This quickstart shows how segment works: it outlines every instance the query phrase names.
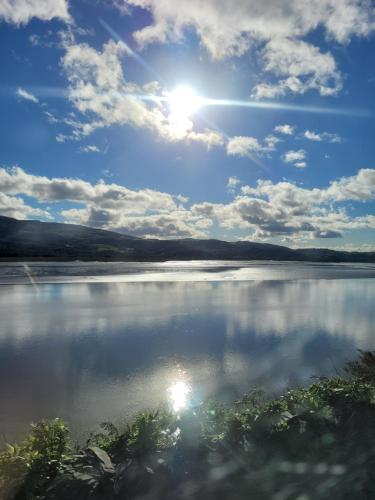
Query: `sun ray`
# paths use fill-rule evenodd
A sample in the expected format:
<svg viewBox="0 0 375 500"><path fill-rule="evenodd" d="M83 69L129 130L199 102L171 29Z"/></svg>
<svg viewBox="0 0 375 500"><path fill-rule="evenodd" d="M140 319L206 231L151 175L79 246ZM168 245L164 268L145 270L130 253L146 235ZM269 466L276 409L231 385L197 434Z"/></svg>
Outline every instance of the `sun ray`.
<svg viewBox="0 0 375 500"><path fill-rule="evenodd" d="M303 105L296 105L285 103L270 101L271 102L248 100L215 99L199 96L195 96L199 98L199 108L220 106L227 107L236 107L260 109L274 111L287 111L303 113L326 114L341 116L355 117L364 118L372 116L371 112L368 110L354 108L345 108L323 107ZM147 95L133 94L133 96L143 100L162 102L168 102L170 98L167 96Z"/></svg>

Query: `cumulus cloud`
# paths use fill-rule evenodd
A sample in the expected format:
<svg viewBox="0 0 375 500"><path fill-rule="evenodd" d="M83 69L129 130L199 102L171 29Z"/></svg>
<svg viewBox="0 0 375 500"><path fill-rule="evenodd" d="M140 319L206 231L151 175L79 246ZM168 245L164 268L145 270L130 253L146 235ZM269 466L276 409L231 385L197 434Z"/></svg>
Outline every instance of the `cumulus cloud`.
<svg viewBox="0 0 375 500"><path fill-rule="evenodd" d="M25 219L29 217L49 217L49 214L47 210L36 208L26 204L22 198L14 196L10 196L0 191L0 215L11 217L19 219Z"/></svg>
<svg viewBox="0 0 375 500"><path fill-rule="evenodd" d="M306 35L321 25L329 36L341 43L347 43L353 35L366 37L373 29L373 10L370 0L314 0L307 2L296 0L281 2L277 0L238 0L234 9L232 0L207 0L203 3L198 0L129 0L128 4L149 10L153 17L153 23L135 33L136 40L143 45L150 43L181 40L189 28L193 28L210 54L215 58L244 54L255 39L260 41L286 37L298 37Z"/></svg>
<svg viewBox="0 0 375 500"><path fill-rule="evenodd" d="M266 145L266 149L269 151L273 151L276 149L276 145L282 140L280 138L272 134L269 134L269 135L265 137L264 141Z"/></svg>
<svg viewBox="0 0 375 500"><path fill-rule="evenodd" d="M131 8L130 10L129 6L125 0L102 0L102 2L110 7L114 8L122 15L130 14L131 12Z"/></svg>
<svg viewBox="0 0 375 500"><path fill-rule="evenodd" d="M228 139L226 146L226 150L228 155L233 156L248 157L253 158L254 154L261 156L269 153L275 150L276 144L281 140L272 134L267 136L264 140L264 144L260 143L259 140L254 137L248 136L235 136Z"/></svg>
<svg viewBox="0 0 375 500"><path fill-rule="evenodd" d="M345 200L359 201L363 202L373 200L375 197L375 169L364 168L366 169L360 169L356 176L344 177L336 181L332 182L328 189L326 190L325 195L326 199L338 201L347 201Z"/></svg>
<svg viewBox="0 0 375 500"><path fill-rule="evenodd" d="M60 211L66 221L152 238L209 237L210 228L215 221L224 230L242 230L248 232L248 238L258 239L283 238L290 242L317 239L339 238L349 230L364 229L375 229L375 216L371 214L352 216L345 209L341 202L367 202L375 200L375 169L362 169L355 175L338 179L332 182L325 188L308 189L286 181L274 183L269 180L260 180L253 186L242 186L239 191L239 180L233 176L228 181L228 187L235 198L228 203L218 203L204 202L186 206L188 199L183 196L147 189L133 190L118 184L101 181L95 184L80 179L66 178L51 178L29 174L19 167L9 169L0 169L0 205L2 214L19 218L43 216L48 217L50 212L44 208L44 203L71 202L77 206ZM39 204L35 208L24 203L23 196L32 197Z"/></svg>
<svg viewBox="0 0 375 500"><path fill-rule="evenodd" d="M262 149L262 147L256 138L252 137L240 136L235 136L228 141L227 146L227 151L228 155L248 156L251 153L256 152L260 152Z"/></svg>
<svg viewBox="0 0 375 500"><path fill-rule="evenodd" d="M321 27L328 37L341 44L348 43L353 36L364 37L375 30L373 3L369 0L313 0L308 2L297 0L285 2L278 0L238 0L234 9L232 0L181 0L128 0L127 4L149 10L152 15L152 23L134 33L134 37L141 46L157 42L181 41L189 30L193 29L209 54L215 59L242 55L250 50L256 50L263 45L262 53L264 69L281 78L275 83L261 83L253 89L253 96L259 98L280 96L288 92L303 93L312 89L316 90L322 95L332 95L338 93L342 85L341 76L331 53L321 53L317 47L300 39Z"/></svg>
<svg viewBox="0 0 375 500"><path fill-rule="evenodd" d="M36 97L32 94L24 89L20 87L19 87L16 92L17 97L36 103L40 102L39 101L37 97Z"/></svg>
<svg viewBox="0 0 375 500"><path fill-rule="evenodd" d="M303 137L309 140L317 142L343 143L343 140L339 134L333 133L329 133L325 132L321 133L313 132L315 131L306 130L303 135Z"/></svg>
<svg viewBox="0 0 375 500"><path fill-rule="evenodd" d="M303 168L306 167L306 162L304 161L306 158L306 151L302 149L298 150L291 150L287 152L282 156L282 160L286 163L292 163L295 167L299 168Z"/></svg>
<svg viewBox="0 0 375 500"><path fill-rule="evenodd" d="M232 176L228 178L227 186L228 192L233 194L237 191L236 190L241 183L241 182L236 176Z"/></svg>
<svg viewBox="0 0 375 500"><path fill-rule="evenodd" d="M309 190L287 182L273 183L269 181L258 181L256 188L245 186L241 189L244 193L270 197L278 199L285 198L286 193L288 200L293 200L293 205L297 200L299 205L303 201L309 204L314 204L335 203L345 201L354 201L365 202L375 200L375 169L366 168L358 171L356 175L345 177L332 181L327 188L323 189L314 188ZM308 204L304 207L308 211Z"/></svg>
<svg viewBox="0 0 375 500"><path fill-rule="evenodd" d="M33 18L37 18L45 21L49 21L55 18L58 18L65 21L70 21L70 16L68 10L68 4L67 0L0 0L0 21L3 20L17 25L26 24Z"/></svg>
<svg viewBox="0 0 375 500"><path fill-rule="evenodd" d="M99 228L112 229L125 234L150 238L203 238L207 237L205 230L211 224L210 220L205 221L200 217L193 217L188 210L177 210L168 213L164 213L141 215L131 215L120 212L116 209L108 210L109 209L101 210L94 207L89 208L64 210L61 212L67 221L86 225Z"/></svg>
<svg viewBox="0 0 375 500"><path fill-rule="evenodd" d="M87 146L82 146L80 149L81 152L88 153L101 153L100 147L99 149L98 146L94 145L85 145Z"/></svg>
<svg viewBox="0 0 375 500"><path fill-rule="evenodd" d="M336 203L344 201L369 201L375 199L375 169L361 169L357 174L351 177L345 177L333 182L325 189L306 189L289 182L281 182L275 183L265 180L258 181L255 187L249 186L243 186L240 193L231 203L225 204L203 203L194 205L190 210L195 214L216 220L218 224L227 229L241 228L251 230L253 239L266 239L277 236L289 241L322 238L340 238L346 231L358 229L375 229L375 216L370 215L351 217L342 206L334 208Z"/></svg>
<svg viewBox="0 0 375 500"><path fill-rule="evenodd" d="M281 134L288 135L293 135L296 127L288 124L282 124L284 125L279 125L274 128L274 131Z"/></svg>
<svg viewBox="0 0 375 500"><path fill-rule="evenodd" d="M257 99L266 98L273 98L278 96L282 96L289 92L302 94L309 90L314 89L324 96L337 94L342 89L342 80L341 75L336 66L336 63L331 53L324 53L320 52L319 48L301 40L286 39L275 39L268 42L262 53L265 70L272 73L281 78L275 84L262 83L253 88L253 97Z"/></svg>
<svg viewBox="0 0 375 500"><path fill-rule="evenodd" d="M146 189L136 191L117 184L108 184L103 181L93 184L80 179L66 178L51 178L29 174L19 167L8 169L0 169L0 192L11 194L25 194L35 198L42 202L54 202L66 200L74 202L88 203L103 208L115 208L123 210L129 213L143 213L149 210L167 211L176 209L177 205L173 196L156 190Z"/></svg>
<svg viewBox="0 0 375 500"><path fill-rule="evenodd" d="M192 216L182 205L187 202L187 198L179 195L175 196L170 194L150 189L132 190L120 185L101 181L95 184L80 179L68 178L51 178L29 174L19 167L8 169L0 168L0 194L10 198L7 202L2 203L3 207L8 207L7 212L18 218L24 218L26 214L38 216L47 213L41 209L38 211L22 205L22 199L15 196L26 195L35 199L40 203L48 203L68 201L79 204L82 208L75 208L63 211L62 214L67 220L91 226L118 230L144 236L183 237L203 237L210 221L203 221L202 217Z"/></svg>
<svg viewBox="0 0 375 500"><path fill-rule="evenodd" d="M335 238L342 238L342 236L343 236L341 232L333 230L315 230L313 234L314 238L330 239Z"/></svg>

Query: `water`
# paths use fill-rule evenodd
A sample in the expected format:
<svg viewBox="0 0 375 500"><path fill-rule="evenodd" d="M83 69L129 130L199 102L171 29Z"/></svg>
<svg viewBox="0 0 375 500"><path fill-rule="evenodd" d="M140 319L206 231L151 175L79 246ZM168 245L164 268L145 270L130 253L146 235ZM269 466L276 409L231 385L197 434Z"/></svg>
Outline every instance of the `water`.
<svg viewBox="0 0 375 500"><path fill-rule="evenodd" d="M30 422L60 416L70 423L78 437L96 429L99 422L110 420L117 422L130 418L139 411L168 401L177 409L213 396L228 403L257 384L273 394L299 383L307 383L313 375L329 374L341 369L343 362L354 357L358 348L375 350L375 265L330 265L286 263L189 263L155 264L0 264L0 352L0 433L3 439L18 438L24 434Z"/></svg>

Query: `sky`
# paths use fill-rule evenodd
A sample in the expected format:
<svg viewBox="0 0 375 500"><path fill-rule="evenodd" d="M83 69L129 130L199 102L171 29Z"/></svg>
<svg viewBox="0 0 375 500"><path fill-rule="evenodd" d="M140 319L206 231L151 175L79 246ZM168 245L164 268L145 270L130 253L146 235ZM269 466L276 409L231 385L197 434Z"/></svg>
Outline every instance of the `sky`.
<svg viewBox="0 0 375 500"><path fill-rule="evenodd" d="M147 0L0 0L0 214L14 218L75 223L150 238L214 238L275 243L294 247L322 247L351 250L375 250L375 37L375 4L368 0Z"/></svg>

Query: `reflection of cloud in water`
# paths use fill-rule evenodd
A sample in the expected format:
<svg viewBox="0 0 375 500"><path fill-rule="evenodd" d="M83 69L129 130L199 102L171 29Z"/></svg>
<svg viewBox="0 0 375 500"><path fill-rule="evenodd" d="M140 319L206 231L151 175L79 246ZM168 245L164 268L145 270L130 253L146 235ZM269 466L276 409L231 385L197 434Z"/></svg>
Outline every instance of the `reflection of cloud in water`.
<svg viewBox="0 0 375 500"><path fill-rule="evenodd" d="M121 329L125 335L127 328L157 329L167 327L179 317L208 315L218 317L225 322L228 338L250 330L259 335L275 334L281 336L306 329L317 331L323 330L332 335L355 336L358 341L371 341L375 314L375 291L374 280L316 280L201 283L149 283L127 284L122 283L96 284L42 285L37 295L30 286L8 286L0 288L0 299L1 321L0 341L23 342L28 338L42 337L54 335L106 334L110 331Z"/></svg>
<svg viewBox="0 0 375 500"><path fill-rule="evenodd" d="M255 384L278 389L315 374L327 372L355 353L355 348L374 348L373 327L375 323L375 279L352 280L315 280L203 283L98 283L94 284L40 285L38 294L29 286L5 286L0 288L0 392L3 398L0 413L0 427L6 433L19 432L30 420L61 415L82 428L91 428L95 423L122 415L127 418L143 408L153 407L168 397L170 387L183 380L192 388L191 396L196 402L209 395L231 399Z"/></svg>

